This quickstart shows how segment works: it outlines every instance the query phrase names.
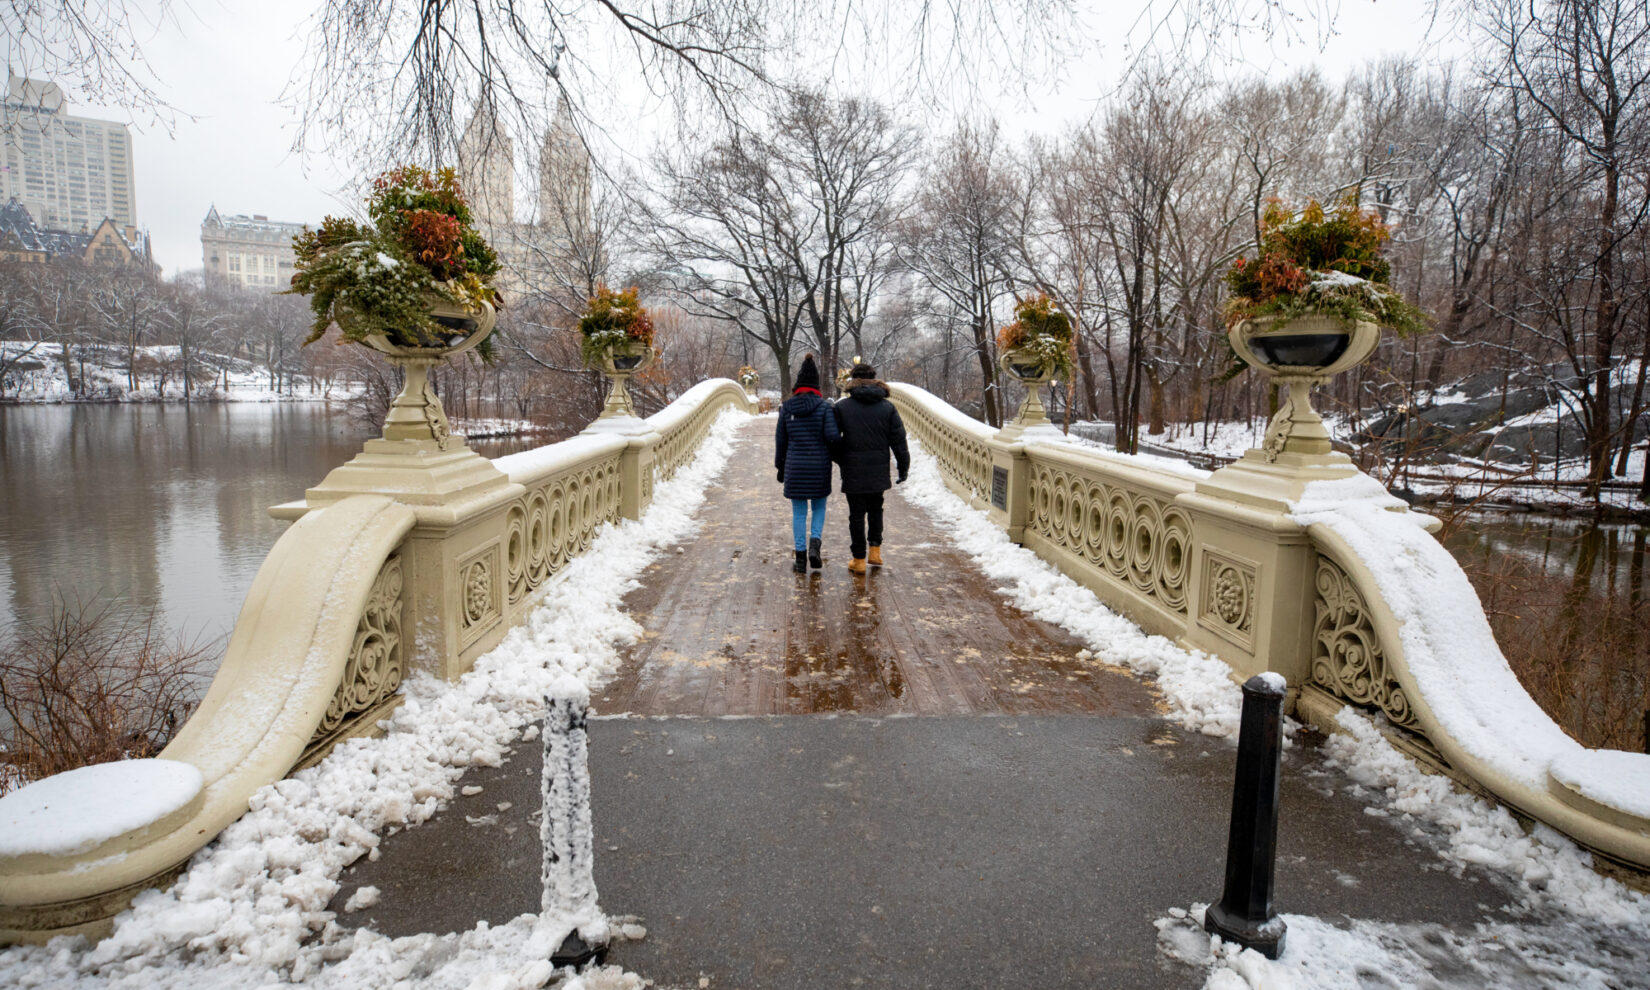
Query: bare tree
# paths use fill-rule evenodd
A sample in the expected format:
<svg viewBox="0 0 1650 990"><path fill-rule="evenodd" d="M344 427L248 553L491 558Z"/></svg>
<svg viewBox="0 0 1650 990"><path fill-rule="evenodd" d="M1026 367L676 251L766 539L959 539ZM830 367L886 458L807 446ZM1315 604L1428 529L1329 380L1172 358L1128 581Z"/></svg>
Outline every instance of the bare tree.
<svg viewBox="0 0 1650 990"><path fill-rule="evenodd" d="M813 61L823 73L859 66L893 72L925 90L988 73L1006 80L1041 76L1078 37L1074 0L909 0L882 6L791 0L609 0L593 5L555 0L326 0L315 19L304 71L296 76L287 97L304 116L298 144L360 147L370 159L450 160L460 139L454 111L486 103L517 124L517 134L539 134L557 102L568 100L585 128L599 127L586 103L608 90L616 72L639 78L652 94L673 100L680 109L708 109L734 125L744 121L748 94L771 85L774 56Z"/></svg>
<svg viewBox="0 0 1650 990"><path fill-rule="evenodd" d="M175 118L173 107L157 91L158 84L140 41L172 18L170 0L106 0L94 4L72 0L12 0L0 10L0 37L4 37L8 71L28 79L69 87L79 98L76 102L119 107L147 116L170 131ZM45 120L23 115L7 101L0 102L0 122L6 125L41 126Z"/></svg>
<svg viewBox="0 0 1650 990"><path fill-rule="evenodd" d="M983 413L989 425L1002 426L1003 412L996 366L995 332L1000 305L1016 285L1021 194L1019 180L994 122L981 125L962 123L930 151L913 208L900 241L899 255L902 265L919 276L942 304L934 315L948 336L954 327L966 331L965 346L974 356L980 375Z"/></svg>
<svg viewBox="0 0 1650 990"><path fill-rule="evenodd" d="M662 201L647 208L651 235L643 244L662 280L676 291L682 306L690 312L724 321L772 354L780 371L782 391L789 392L791 354L802 323L801 289L790 261L791 204L760 142L747 135L734 135L695 155L657 159L656 170L662 183Z"/></svg>
<svg viewBox="0 0 1650 990"><path fill-rule="evenodd" d="M1650 7L1642 0L1548 0L1531 3L1510 1L1490 6L1487 24L1505 59L1504 79L1533 102L1556 135L1575 152L1572 163L1586 178L1588 195L1577 205L1589 213L1573 218L1587 231L1591 245L1576 261L1585 267L1585 285L1576 287L1590 296L1591 321L1560 326L1567 356L1583 383L1578 396L1587 439L1588 493L1596 497L1602 482L1610 476L1612 445L1617 433L1612 392L1621 334L1622 276L1621 246L1644 222L1650 198L1643 174L1650 163L1645 135L1650 126Z"/></svg>

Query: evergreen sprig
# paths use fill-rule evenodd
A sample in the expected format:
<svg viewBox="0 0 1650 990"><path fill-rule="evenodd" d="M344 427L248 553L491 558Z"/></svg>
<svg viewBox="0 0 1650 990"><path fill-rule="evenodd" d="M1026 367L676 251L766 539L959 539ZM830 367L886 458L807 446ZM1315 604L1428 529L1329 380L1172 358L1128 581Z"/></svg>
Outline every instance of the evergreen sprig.
<svg viewBox="0 0 1650 990"><path fill-rule="evenodd" d="M328 215L318 230L307 230L294 238L295 269L289 293L308 295L314 319L304 345L320 339L335 322L343 340L361 342L378 333L403 346L434 347L453 344L453 331L434 322L428 313L432 296L471 309L486 301L498 305L499 295L491 283L501 267L496 254L477 230L454 171L450 166L433 172L418 166L403 166L378 175L365 206L370 225ZM477 351L490 359L490 340L483 340Z"/></svg>
<svg viewBox="0 0 1650 990"><path fill-rule="evenodd" d="M1361 211L1350 196L1328 213L1316 200L1309 201L1298 217L1278 200L1271 200L1263 214L1257 258L1238 258L1225 277L1231 294L1226 312L1229 325L1260 316L1276 315L1286 319L1309 315L1331 315L1349 324L1363 319L1407 336L1427 331L1426 316L1390 286L1390 263L1382 256L1382 247L1390 237L1390 228L1372 211Z"/></svg>
<svg viewBox="0 0 1650 990"><path fill-rule="evenodd" d="M645 347L651 347L655 329L648 311L639 304L639 293L636 287L616 292L606 286L600 286L595 296L591 297L579 322L579 330L582 336L581 355L588 366L596 367L606 352L631 342L638 342Z"/></svg>
<svg viewBox="0 0 1650 990"><path fill-rule="evenodd" d="M1037 358L1037 363L1058 377L1069 374L1075 362L1075 331L1068 315L1059 309L1047 294L1039 294L1030 298L1018 300L1015 311L1016 320L998 330L998 343L1002 349L1028 352Z"/></svg>

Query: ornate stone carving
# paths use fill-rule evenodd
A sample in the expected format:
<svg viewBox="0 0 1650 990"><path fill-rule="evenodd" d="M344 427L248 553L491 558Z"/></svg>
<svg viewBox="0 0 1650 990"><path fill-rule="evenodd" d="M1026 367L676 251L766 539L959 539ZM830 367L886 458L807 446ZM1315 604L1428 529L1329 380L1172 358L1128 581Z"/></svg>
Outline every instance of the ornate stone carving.
<svg viewBox="0 0 1650 990"><path fill-rule="evenodd" d="M401 559L397 553L386 560L373 584L363 613L358 623L354 642L339 685L311 740L317 742L332 734L353 717L372 710L396 692L401 684L404 672L402 649L402 596L403 581Z"/></svg>
<svg viewBox="0 0 1650 990"><path fill-rule="evenodd" d="M1031 510L1027 528L1087 562L1108 577L1180 615L1186 615L1186 585L1191 529L1189 517L1171 502L1152 493L1132 491L1096 473L1047 464L1036 464L1032 470Z"/></svg>
<svg viewBox="0 0 1650 990"><path fill-rule="evenodd" d="M977 496L987 496L991 490L992 458L988 444L956 427L931 417L918 405L900 403L901 414L906 426L927 451L935 457L942 475L959 490L970 491Z"/></svg>
<svg viewBox="0 0 1650 990"><path fill-rule="evenodd" d="M451 439L451 431L450 426L432 383L426 379L423 391L423 414L439 449L448 450Z"/></svg>
<svg viewBox="0 0 1650 990"><path fill-rule="evenodd" d="M460 648L466 648L502 618L502 593L506 590L500 582L504 579L500 566L500 545L494 542L476 551L457 564L457 584L460 627Z"/></svg>
<svg viewBox="0 0 1650 990"><path fill-rule="evenodd" d="M502 578L509 606L514 609L572 558L588 547L596 527L620 519L621 500L619 458L618 454L532 482L528 493L511 506L507 520ZM477 565L481 558L464 562L459 576L463 579L462 611L467 629L478 621L471 618L472 606L486 612ZM650 489L650 479L644 477L644 487ZM497 573L483 565L490 577Z"/></svg>
<svg viewBox="0 0 1650 990"><path fill-rule="evenodd" d="M1254 563L1237 559L1206 545L1203 549L1203 597L1198 618L1204 626L1224 635L1247 649L1253 644L1254 606L1258 581L1258 567Z"/></svg>
<svg viewBox="0 0 1650 990"><path fill-rule="evenodd" d="M1405 691L1391 675L1381 642L1371 621L1365 600L1343 568L1321 554L1317 562L1314 643L1311 671L1312 682L1352 704L1380 709L1392 722L1409 730L1420 730Z"/></svg>

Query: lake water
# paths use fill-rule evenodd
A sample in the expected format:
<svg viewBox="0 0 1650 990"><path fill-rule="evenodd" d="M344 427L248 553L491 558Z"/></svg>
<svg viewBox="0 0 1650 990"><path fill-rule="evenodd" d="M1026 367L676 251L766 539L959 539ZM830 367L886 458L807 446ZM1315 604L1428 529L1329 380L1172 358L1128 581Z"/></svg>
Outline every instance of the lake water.
<svg viewBox="0 0 1650 990"><path fill-rule="evenodd" d="M267 516L269 505L298 499L334 467L352 457L375 431L351 419L342 407L313 403L218 403L0 406L0 631L50 617L54 597L88 599L94 595L157 610L161 625L204 641L225 638L268 551L287 525ZM508 451L501 445L471 444L487 457Z"/></svg>

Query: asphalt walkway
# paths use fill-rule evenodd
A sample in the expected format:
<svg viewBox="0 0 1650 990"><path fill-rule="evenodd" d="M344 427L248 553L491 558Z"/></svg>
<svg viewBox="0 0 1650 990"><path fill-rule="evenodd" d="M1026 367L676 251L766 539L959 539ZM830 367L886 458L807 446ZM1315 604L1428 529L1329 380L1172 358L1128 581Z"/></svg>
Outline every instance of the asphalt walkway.
<svg viewBox="0 0 1650 990"><path fill-rule="evenodd" d="M896 493L889 497L885 568L861 578L847 572L846 523L840 495L828 513L826 569L803 576L790 573L789 510L771 476L770 419L748 426L719 487L707 496L699 535L652 566L625 606L648 631L616 678L593 698L590 747L598 890L609 914L639 916L648 936L614 946L609 959L666 987L1196 987L1204 974L1160 962L1154 919L1220 894L1235 747L1178 729L1160 716L1151 683L1077 657L1071 637L1008 606L978 569ZM1507 906L1508 896L1487 874L1447 869L1422 829L1373 815L1306 736L1286 754L1276 907L1283 912L1468 927ZM425 824L385 839L379 859L348 870L337 908L362 884L383 891L377 905L339 919L392 935L461 930L539 909L539 744L524 743L501 768L470 771L463 783L480 787Z"/></svg>

